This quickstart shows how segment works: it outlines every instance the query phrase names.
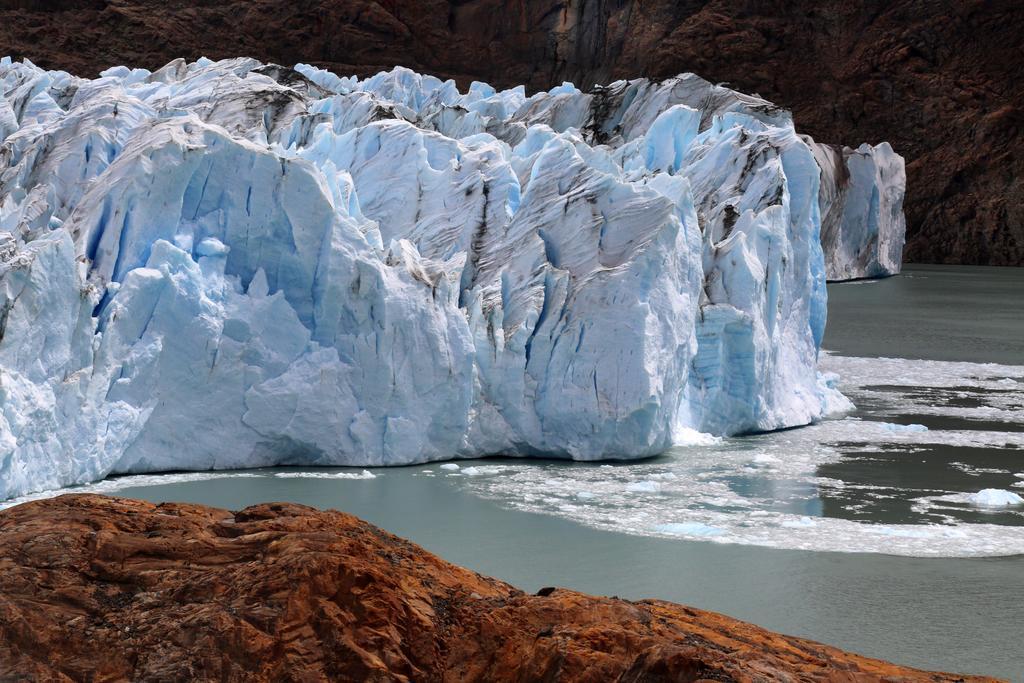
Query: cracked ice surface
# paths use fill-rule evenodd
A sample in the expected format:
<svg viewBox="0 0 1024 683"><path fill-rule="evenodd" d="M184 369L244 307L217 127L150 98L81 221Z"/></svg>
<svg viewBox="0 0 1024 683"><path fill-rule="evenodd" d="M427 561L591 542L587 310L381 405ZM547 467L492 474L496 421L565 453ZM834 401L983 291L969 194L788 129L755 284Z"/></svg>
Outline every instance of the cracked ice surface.
<svg viewBox="0 0 1024 683"><path fill-rule="evenodd" d="M301 66L294 70L245 59L170 63L158 72L117 67L90 81L4 59L0 72L0 498L96 480L109 474L276 465L388 465L492 454L545 455L585 460L642 457L660 452L695 431L728 434L804 425L848 404L814 368L825 321L825 263L821 247L820 169L810 142L797 135L786 111L688 75L662 82L624 81L585 95L568 84L527 98L521 89L498 92L481 83L460 94L453 84L399 69L360 81Z"/></svg>

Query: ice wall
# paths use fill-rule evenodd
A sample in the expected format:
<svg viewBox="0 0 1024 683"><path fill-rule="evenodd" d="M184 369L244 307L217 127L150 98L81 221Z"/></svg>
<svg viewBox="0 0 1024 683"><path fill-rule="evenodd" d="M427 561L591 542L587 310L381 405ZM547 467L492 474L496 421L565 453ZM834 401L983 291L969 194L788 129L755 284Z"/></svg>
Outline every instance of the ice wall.
<svg viewBox="0 0 1024 683"><path fill-rule="evenodd" d="M822 218L821 239L826 260L826 271L829 281L891 276L900 273L905 239L905 219L902 208L906 181L904 161L886 141L876 146L862 144L858 149L813 143L808 137L807 142L814 153L822 175L819 203Z"/></svg>
<svg viewBox="0 0 1024 683"><path fill-rule="evenodd" d="M496 454L594 459L643 457L663 451L688 428L727 434L803 425L848 404L815 370L825 320L825 259L821 249L820 171L813 147L796 134L787 112L687 74L665 82L623 81L586 95L567 84L533 96L477 84L462 94L449 82L399 69L360 81L300 65L295 70L248 60L203 61L175 61L156 72L118 67L91 81L3 59L0 74L0 497L93 480L111 473L292 464L381 465Z"/></svg>

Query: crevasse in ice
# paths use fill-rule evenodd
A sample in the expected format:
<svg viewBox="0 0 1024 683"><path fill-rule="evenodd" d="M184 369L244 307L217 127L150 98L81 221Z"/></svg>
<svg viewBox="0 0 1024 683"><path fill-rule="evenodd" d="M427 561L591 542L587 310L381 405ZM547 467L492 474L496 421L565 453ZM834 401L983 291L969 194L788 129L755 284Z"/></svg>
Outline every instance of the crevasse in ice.
<svg viewBox="0 0 1024 683"><path fill-rule="evenodd" d="M532 96L476 84L463 94L451 83L400 68L362 81L299 65L295 70L248 60L173 62L156 72L118 66L92 81L4 59L0 72L0 497L89 481L115 473L293 464L378 466L493 454L636 458L658 453L692 430L728 434L806 424L847 403L815 369L825 318L825 259L821 249L822 171L813 144L797 135L786 111L687 74L664 82L622 81L585 95L569 84Z"/></svg>

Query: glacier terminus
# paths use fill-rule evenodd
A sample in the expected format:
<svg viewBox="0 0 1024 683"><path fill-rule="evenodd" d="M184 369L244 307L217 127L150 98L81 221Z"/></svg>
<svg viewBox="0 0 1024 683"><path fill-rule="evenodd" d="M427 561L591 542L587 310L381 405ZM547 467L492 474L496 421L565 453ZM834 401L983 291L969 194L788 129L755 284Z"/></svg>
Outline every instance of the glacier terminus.
<svg viewBox="0 0 1024 683"><path fill-rule="evenodd" d="M500 91L480 82L461 93L453 83L400 68L367 79L345 78L304 64L289 68L246 59L171 63L156 72L117 66L90 80L4 58L0 63L0 498L91 481L111 474L278 465L390 465L499 454L592 460L654 456L697 431L728 435L805 425L850 405L816 366L826 319L826 280L898 273L903 243L903 160L885 143L853 149L821 145L797 132L788 111L689 74L662 81L621 81L583 93L569 83L528 97L522 88Z"/></svg>

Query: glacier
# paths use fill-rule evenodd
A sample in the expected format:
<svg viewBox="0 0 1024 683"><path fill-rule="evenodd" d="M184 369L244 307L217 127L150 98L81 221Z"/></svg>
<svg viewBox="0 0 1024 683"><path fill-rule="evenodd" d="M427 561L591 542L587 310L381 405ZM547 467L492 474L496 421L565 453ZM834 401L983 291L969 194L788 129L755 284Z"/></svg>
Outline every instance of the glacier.
<svg viewBox="0 0 1024 683"><path fill-rule="evenodd" d="M827 279L834 281L885 277L898 274L901 269L906 228L903 207L906 179L904 161L887 142L874 146L864 143L856 149L818 143L807 139L821 170L822 178L819 195L819 205L821 217L821 239L826 259Z"/></svg>
<svg viewBox="0 0 1024 683"><path fill-rule="evenodd" d="M400 68L366 79L346 78L303 64L291 69L250 59L174 61L155 72L118 66L88 80L5 58L0 62L0 498L101 479L110 474L288 465L391 465L495 454L589 459L650 457L698 431L726 435L805 425L851 405L815 367L826 320L826 277L891 269L902 222L902 160L885 144L846 155L797 134L788 111L689 74L660 82L622 81L584 93L569 84L533 95L476 83L463 93L453 83ZM839 246L826 258L821 239L827 231Z"/></svg>

